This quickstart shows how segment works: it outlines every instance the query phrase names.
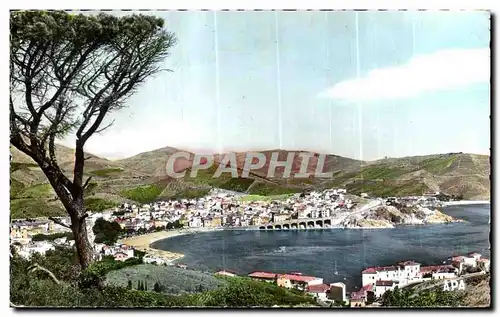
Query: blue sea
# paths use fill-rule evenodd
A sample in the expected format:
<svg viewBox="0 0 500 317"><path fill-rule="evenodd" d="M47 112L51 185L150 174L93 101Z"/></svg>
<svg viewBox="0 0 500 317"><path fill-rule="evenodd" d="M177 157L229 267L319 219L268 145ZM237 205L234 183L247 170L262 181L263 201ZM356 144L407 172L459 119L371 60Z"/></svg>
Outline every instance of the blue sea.
<svg viewBox="0 0 500 317"><path fill-rule="evenodd" d="M406 226L384 229L333 229L302 231L253 231L235 230L208 232L179 236L155 242L153 246L160 249L183 253L186 256L179 261L194 269L212 272L222 269L230 270L242 275L255 271L267 271L280 273L291 272L301 272L305 275L322 277L326 283L344 281L349 291L358 288L361 283L361 272L365 267L391 265L403 260L416 260L424 265L441 264L452 256L474 252L478 252L486 257L490 257L490 204L470 205L449 206L442 209L444 213L467 221L462 223L443 224L419 226ZM335 265L339 275L334 275Z"/></svg>

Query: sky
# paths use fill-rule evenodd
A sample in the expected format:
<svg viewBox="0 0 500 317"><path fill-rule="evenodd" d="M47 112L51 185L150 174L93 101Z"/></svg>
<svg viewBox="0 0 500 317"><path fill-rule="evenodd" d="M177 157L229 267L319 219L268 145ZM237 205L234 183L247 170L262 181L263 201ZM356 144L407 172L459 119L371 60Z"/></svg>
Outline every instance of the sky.
<svg viewBox="0 0 500 317"><path fill-rule="evenodd" d="M165 19L165 27L176 35L178 42L164 62L164 67L173 71L160 73L149 79L127 103L127 107L109 115L108 120L115 120L112 127L91 138L86 145L86 151L111 159L118 159L167 146L198 152L219 152L277 149L313 151L364 160L455 152L489 154L490 142L490 22L488 13L479 11L419 11L415 12L353 11L246 12L167 11L152 13ZM62 143L73 147L75 137L69 136Z"/></svg>

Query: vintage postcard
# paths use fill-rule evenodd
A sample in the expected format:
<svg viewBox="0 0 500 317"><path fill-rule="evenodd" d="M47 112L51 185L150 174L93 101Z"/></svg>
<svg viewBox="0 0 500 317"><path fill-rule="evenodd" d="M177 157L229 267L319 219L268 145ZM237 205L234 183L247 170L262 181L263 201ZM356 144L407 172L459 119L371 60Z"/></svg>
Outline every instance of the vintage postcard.
<svg viewBox="0 0 500 317"><path fill-rule="evenodd" d="M490 43L491 16L489 11L333 10L202 10L98 11L16 10L10 12L10 297L11 307L176 307L353 309L490 307L491 228L490 97L491 58Z"/></svg>

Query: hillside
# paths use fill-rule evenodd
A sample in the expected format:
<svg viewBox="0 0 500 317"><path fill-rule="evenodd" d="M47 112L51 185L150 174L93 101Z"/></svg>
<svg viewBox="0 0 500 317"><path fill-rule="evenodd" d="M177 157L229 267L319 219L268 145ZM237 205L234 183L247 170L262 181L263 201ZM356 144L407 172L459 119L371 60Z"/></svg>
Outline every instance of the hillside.
<svg viewBox="0 0 500 317"><path fill-rule="evenodd" d="M364 193L380 196L397 196L423 193L429 191L440 191L452 195L462 196L466 199L490 199L490 165L489 156L457 153L387 159L370 162L364 162L334 155L326 155L323 172L333 172L332 179L308 178L283 178L283 168L278 168L274 177L267 177L271 153L278 152L280 161L285 161L289 152L282 150L270 150L261 152L267 157L266 164L260 169L252 170L247 178L232 178L230 173L224 173L218 178L212 177L222 156L215 156L216 165L206 170L199 170L196 178L190 178L193 163L191 159L176 160L175 171L186 171L185 178L173 179L166 174L167 157L180 150L170 147L166 147L147 152L122 160L112 161L86 153L85 170L85 177L92 177L86 198L87 209L102 210L126 201L143 203L161 199L198 197L205 194L214 187L255 195L267 196L288 194L309 189L320 189L336 187L344 187L354 194ZM43 173L32 160L11 146L12 161L11 166L11 215L15 218L55 215L63 213L62 206L56 197ZM69 148L59 145L56 150L58 161L66 174L71 178L75 152ZM241 175L245 160L245 153L234 153L237 161L238 175ZM297 151L293 159L292 176L299 171L302 160ZM318 160L318 154L310 159L307 172L315 172Z"/></svg>
<svg viewBox="0 0 500 317"><path fill-rule="evenodd" d="M455 298L454 307L490 307L491 303L491 278L490 274L476 276L462 277L465 286L464 290L458 290L451 291ZM427 293L433 293L438 292L443 289L443 282L438 280L428 281L407 287L410 292L418 296Z"/></svg>

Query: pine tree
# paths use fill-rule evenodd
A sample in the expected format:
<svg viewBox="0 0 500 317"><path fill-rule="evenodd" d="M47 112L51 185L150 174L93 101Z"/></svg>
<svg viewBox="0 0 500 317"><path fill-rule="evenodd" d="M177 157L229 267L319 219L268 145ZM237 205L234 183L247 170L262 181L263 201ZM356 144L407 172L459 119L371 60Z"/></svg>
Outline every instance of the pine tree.
<svg viewBox="0 0 500 317"><path fill-rule="evenodd" d="M147 287L147 281L145 281L144 284L144 290L147 291L148 290Z"/></svg>
<svg viewBox="0 0 500 317"><path fill-rule="evenodd" d="M127 289L132 289L132 282L133 281L129 280L128 281Z"/></svg>
<svg viewBox="0 0 500 317"><path fill-rule="evenodd" d="M153 291L154 290L156 292L161 292L160 286L158 282L155 282L154 287Z"/></svg>

